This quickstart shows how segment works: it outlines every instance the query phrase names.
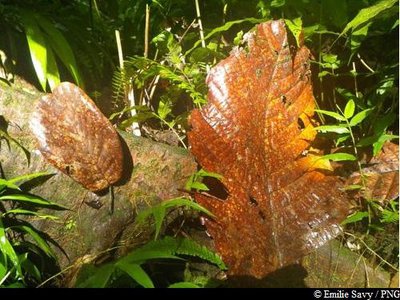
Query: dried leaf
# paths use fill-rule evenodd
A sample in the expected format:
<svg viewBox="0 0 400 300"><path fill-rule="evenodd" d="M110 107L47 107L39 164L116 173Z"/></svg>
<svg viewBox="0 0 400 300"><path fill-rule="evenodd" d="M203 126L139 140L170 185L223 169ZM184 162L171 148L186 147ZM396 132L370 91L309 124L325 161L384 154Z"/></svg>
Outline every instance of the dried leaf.
<svg viewBox="0 0 400 300"><path fill-rule="evenodd" d="M46 95L41 98L31 119L31 128L38 141L39 149L45 158L54 166L71 177L89 190L98 191L106 188L120 179L122 175L123 160L121 143L118 134L106 117L101 112L90 98L78 87L71 83L63 82L50 94Z"/></svg>
<svg viewBox="0 0 400 300"><path fill-rule="evenodd" d="M215 220L206 220L206 227L213 237L217 249L227 264L231 275L248 275L260 278L281 267L290 264L308 252L320 246L340 232L339 224L347 215L349 205L346 197L338 190L342 185L337 177L324 175L327 171L326 162L306 153L316 135L313 123L314 101L310 79L309 50L303 46L295 51L295 46L289 44L283 21L271 21L257 26L253 32L247 34L247 45L245 49L236 48L229 57L221 62L212 69L207 80L209 91L209 103L200 110L193 110L190 120L192 127L189 137L192 152L206 170L224 175L222 181L229 194L225 200L198 193L195 198L216 216ZM323 163L323 170L318 166Z"/></svg>
<svg viewBox="0 0 400 300"><path fill-rule="evenodd" d="M386 142L383 147L382 151L375 157L371 159L363 170L363 174L365 175L365 182L366 188L360 193L366 199L372 199L382 203L393 199L399 196L399 145L391 142ZM359 172L356 172L351 175L347 181L346 185L361 185L361 180Z"/></svg>

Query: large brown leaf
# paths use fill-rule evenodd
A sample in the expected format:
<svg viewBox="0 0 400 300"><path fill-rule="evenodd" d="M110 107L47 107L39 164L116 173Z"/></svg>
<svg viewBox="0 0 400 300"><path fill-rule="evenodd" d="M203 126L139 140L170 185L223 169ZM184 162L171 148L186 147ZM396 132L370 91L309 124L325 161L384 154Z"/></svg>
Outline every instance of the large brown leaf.
<svg viewBox="0 0 400 300"><path fill-rule="evenodd" d="M216 215L215 220L207 220L206 225L215 242L216 247L229 267L230 275L247 275L261 277L283 266L290 264L308 252L322 245L340 232L339 222L346 217L349 205L346 196L340 192L341 182L337 177L325 175L319 168L324 168L323 161L306 153L316 134L313 124L314 100L310 79L309 50L303 46L296 50L294 46L289 44L284 21L272 21L259 25L247 37L247 48L235 49L228 58L222 61L211 70L207 80L209 89L208 104L200 110L193 111L190 120L192 127L189 137L192 152L204 169L222 174L222 181L229 193L226 200L199 194L195 198Z"/></svg>
<svg viewBox="0 0 400 300"><path fill-rule="evenodd" d="M71 83L64 82L55 88L52 94L45 95L41 98L31 119L31 128L38 141L39 150L48 161L60 170L68 175L88 189L94 191L98 191L106 188L120 179L122 175L123 162L122 149L118 134L106 117L101 112L90 98L78 87Z"/></svg>

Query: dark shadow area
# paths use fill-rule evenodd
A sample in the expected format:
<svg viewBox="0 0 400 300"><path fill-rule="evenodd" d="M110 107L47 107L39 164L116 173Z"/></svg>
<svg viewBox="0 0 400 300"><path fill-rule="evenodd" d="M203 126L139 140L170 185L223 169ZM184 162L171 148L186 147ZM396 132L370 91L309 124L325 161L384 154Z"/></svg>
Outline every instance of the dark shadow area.
<svg viewBox="0 0 400 300"><path fill-rule="evenodd" d="M55 175L56 175L54 172L53 174L49 174L34 178L23 183L18 187L20 187L22 191L28 192L35 188L40 186L42 185Z"/></svg>
<svg viewBox="0 0 400 300"><path fill-rule="evenodd" d="M259 279L249 276L233 276L229 277L224 287L235 288L305 288L307 287L304 281L308 274L305 268L298 264L294 264L296 265L291 265L278 270L261 279Z"/></svg>
<svg viewBox="0 0 400 300"><path fill-rule="evenodd" d="M229 194L226 188L223 183L219 180L215 178L211 177L204 177L203 179L203 183L209 188L209 192L208 190L207 193L221 200L226 200Z"/></svg>
<svg viewBox="0 0 400 300"><path fill-rule="evenodd" d="M127 183L130 179L132 174L133 168L134 167L132 158L130 150L128 146L122 136L118 134L119 139L121 143L122 150L123 156L123 169L122 176L120 180L113 185L117 186L121 186Z"/></svg>

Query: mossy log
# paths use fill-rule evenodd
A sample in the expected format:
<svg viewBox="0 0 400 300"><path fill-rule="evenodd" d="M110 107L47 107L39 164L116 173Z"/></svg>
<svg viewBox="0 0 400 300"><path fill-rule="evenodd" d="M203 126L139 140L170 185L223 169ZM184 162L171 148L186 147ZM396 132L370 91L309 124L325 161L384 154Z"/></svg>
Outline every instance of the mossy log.
<svg viewBox="0 0 400 300"><path fill-rule="evenodd" d="M30 182L30 186L26 187L29 192L67 207L67 211L52 211L51 213L59 217L59 221L31 220L37 228L47 233L57 246L56 250L61 269L83 261L88 261L123 241L130 245L140 245L148 239L152 229L145 225L139 228L134 223L135 214L143 209L169 199L183 195L181 190L188 178L197 168L194 158L184 149L156 142L146 138L136 137L126 133L120 133L125 143L125 156L129 157L127 170L122 181L114 187L114 213L110 215L110 193L94 194L48 164L36 149L36 143L29 128L28 121L37 101L42 94L18 77L12 86L0 86L0 115L5 118L8 134L27 150L25 151L15 143L1 143L0 159L3 176L8 179L25 174L43 171L53 175L40 182ZM356 254L345 248L341 247L338 241L334 240L304 258L298 265L280 270L264 280L240 279L240 284L235 280L231 281L234 286L328 287L388 287L390 283L390 275L381 269L370 266ZM84 203L95 200L103 204L96 209ZM205 244L213 246L208 237L200 232L200 239L204 240Z"/></svg>

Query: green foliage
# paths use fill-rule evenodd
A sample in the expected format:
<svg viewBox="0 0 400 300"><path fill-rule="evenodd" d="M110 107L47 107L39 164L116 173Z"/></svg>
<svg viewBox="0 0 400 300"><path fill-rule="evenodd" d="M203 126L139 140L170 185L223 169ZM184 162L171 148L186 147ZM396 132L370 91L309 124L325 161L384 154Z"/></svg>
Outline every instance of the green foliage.
<svg viewBox="0 0 400 300"><path fill-rule="evenodd" d="M25 193L21 190L20 186L25 183L33 179L49 175L46 173L36 173L17 177L9 180L0 179L0 286L10 287L13 286L30 286L43 280L46 273L44 261L48 261L54 264L55 256L44 233L39 231L22 216L32 216L38 219L45 219L56 220L54 216L40 212L40 208L57 209L66 209L55 203L48 201L37 196Z"/></svg>
<svg viewBox="0 0 400 300"><path fill-rule="evenodd" d="M136 220L139 224L144 222L148 217L153 216L155 224L155 239L157 239L159 235L163 222L166 216L167 211L176 208L183 206L190 208L197 211L202 212L210 216L214 216L209 211L198 204L189 199L182 197L177 198L161 202L159 205L152 206L152 207L142 211L137 215Z"/></svg>
<svg viewBox="0 0 400 300"><path fill-rule="evenodd" d="M76 287L114 287L125 274L131 279L130 286L141 286L147 288L152 288L156 286L146 270L142 266L151 262L154 264L163 260L182 260L181 256L192 256L197 257L216 265L222 270L227 269L220 257L205 247L198 244L192 240L184 238L179 238L165 237L165 238L147 243L146 245L134 250L127 255L113 262L105 264L99 267L95 267L92 265L87 265L80 273L77 280ZM170 287L199 287L195 283L187 282L180 282L170 285Z"/></svg>

